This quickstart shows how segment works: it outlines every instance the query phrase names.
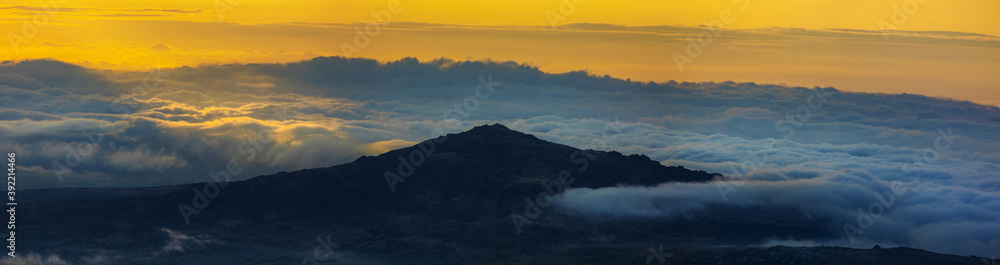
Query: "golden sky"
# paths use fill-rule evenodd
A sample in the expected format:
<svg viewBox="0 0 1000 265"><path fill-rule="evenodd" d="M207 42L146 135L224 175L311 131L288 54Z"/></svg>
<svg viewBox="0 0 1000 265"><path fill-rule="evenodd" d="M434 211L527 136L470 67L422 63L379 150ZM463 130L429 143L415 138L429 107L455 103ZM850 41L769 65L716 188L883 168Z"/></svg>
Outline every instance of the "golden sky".
<svg viewBox="0 0 1000 265"><path fill-rule="evenodd" d="M392 61L401 57L511 60L533 64L546 71L559 72L585 69L595 74L646 81L746 81L808 86L825 85L853 91L926 94L1000 105L1000 51L1000 21L995 18L1000 9L1000 1L978 0L826 0L804 1L776 0L689 0L667 1L637 0L609 1L579 0L492 0L458 1L429 0L283 1L174 0L120 1L49 0L59 7L42 8L38 1L10 0L0 3L0 32L8 38L0 50L0 59L50 58L101 69L143 69L148 65L167 67L206 64L298 61L319 56L346 55ZM680 71L675 54L684 54L692 39L705 31L704 23L726 28ZM355 43L356 31L377 20L373 13L384 14L392 8L391 22L379 25L379 34L355 54L346 54L343 45ZM880 35L881 23L901 31ZM580 23L611 24L607 25L571 25Z"/></svg>
<svg viewBox="0 0 1000 265"><path fill-rule="evenodd" d="M909 3L917 3L914 13L901 29L917 31L952 31L1000 35L1000 28L994 14L1000 10L1000 2L987 0L956 0L944 1L922 0L822 0L803 1L799 0L665 0L625 0L621 1L563 0L546 1L530 0L488 0L466 1L440 0L400 0L403 12L397 15L402 21L466 25L549 25L545 12L552 11L559 12L563 6L575 6L567 15L566 23L601 23L621 25L697 25L710 18L717 17L721 10L743 5L748 7L730 27L737 28L773 27L878 29L877 21L891 19L895 6L902 10ZM284 1L170 0L133 1L119 0L52 0L53 3L64 3L66 7L104 9L92 11L90 15L100 14L127 13L127 9L166 9L199 10L204 12L188 14L173 14L163 17L147 18L185 21L218 22L220 12L226 22L250 24L287 22L340 23L370 22L372 18L369 11L385 9L389 0L356 0L346 1L306 0ZM4 6L39 7L39 1L18 0L6 0ZM32 15L7 13L5 21L19 21L21 17ZM103 20L108 19L78 15L71 20ZM31 12L6 10L9 12L35 13Z"/></svg>

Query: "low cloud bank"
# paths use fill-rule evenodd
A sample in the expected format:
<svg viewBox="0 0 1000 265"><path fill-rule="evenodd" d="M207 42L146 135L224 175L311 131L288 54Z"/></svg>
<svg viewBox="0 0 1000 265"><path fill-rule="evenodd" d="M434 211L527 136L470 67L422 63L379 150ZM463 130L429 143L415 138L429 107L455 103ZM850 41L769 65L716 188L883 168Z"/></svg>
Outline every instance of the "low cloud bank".
<svg viewBox="0 0 1000 265"><path fill-rule="evenodd" d="M536 67L510 62L436 60L421 62L411 58L384 63L358 58L323 57L288 64L244 64L156 69L144 72L105 72L48 60L0 62L0 149L16 151L21 174L35 177L20 183L26 188L57 187L132 187L209 181L208 171L225 169L230 161L239 161L242 171L233 179L243 179L274 172L336 165L426 139L437 127L456 133L481 124L498 123L552 141L573 146L647 155L663 163L724 174L733 182L748 179L723 201L714 183L570 190L560 198L560 205L588 216L671 216L695 213L709 203L788 206L849 223L857 218L856 209L876 201L871 192L886 192L895 181L909 189L860 237L887 238L919 244L935 251L983 255L1000 248L1000 108L961 101L910 94L877 94L840 91L830 87L810 88L736 82L668 83L633 82L579 72L556 74L540 72ZM608 146L591 146L607 123L616 120L623 129ZM475 97L482 79L504 84L485 97Z"/></svg>

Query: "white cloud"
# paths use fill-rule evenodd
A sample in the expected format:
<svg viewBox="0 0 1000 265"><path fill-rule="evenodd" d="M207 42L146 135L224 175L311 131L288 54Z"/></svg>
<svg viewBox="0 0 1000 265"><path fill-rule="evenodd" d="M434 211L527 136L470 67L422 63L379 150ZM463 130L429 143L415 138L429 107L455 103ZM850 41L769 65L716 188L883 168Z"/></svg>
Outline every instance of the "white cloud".
<svg viewBox="0 0 1000 265"><path fill-rule="evenodd" d="M808 99L817 93L807 88L747 83L639 83L585 76L581 73L551 74L510 63L454 62L445 60L417 63L411 59L385 65L369 60L331 57L287 64L210 66L170 69L160 85L140 97L128 93L147 73L96 74L88 70L51 61L0 64L0 131L5 136L0 145L24 153L23 168L40 176L25 187L158 185L204 181L204 171L222 168L232 159L240 160L245 172L237 180L274 172L337 165L427 139L436 127L455 133L476 125L500 122L514 129L569 146L645 154L662 163L736 176L735 166L757 159L758 168L728 201L721 201L716 186L693 184L684 186L630 187L567 191L562 205L588 216L669 216L693 214L710 204L784 205L849 222L855 209L871 203L871 191L884 191L890 181L900 181L911 189L865 237L904 237L944 252L997 249L995 224L1000 222L1000 108L932 97L845 92L829 93L820 107ZM115 123L115 129L103 133L97 150L58 182L50 163L64 161L67 148L90 142L80 129L96 129L103 123ZM484 100L466 102L480 84L480 75L504 83ZM606 124L616 121L623 125L612 141L596 143ZM474 102L478 105L457 123L454 111ZM917 177L906 170L914 164L926 167ZM942 131L957 137L941 140Z"/></svg>

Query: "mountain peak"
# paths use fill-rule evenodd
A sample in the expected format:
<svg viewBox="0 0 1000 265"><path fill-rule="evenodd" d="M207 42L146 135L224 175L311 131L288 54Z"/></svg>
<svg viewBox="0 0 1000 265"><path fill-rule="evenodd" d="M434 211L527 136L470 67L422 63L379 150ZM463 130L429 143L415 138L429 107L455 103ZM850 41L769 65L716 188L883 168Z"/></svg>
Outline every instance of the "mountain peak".
<svg viewBox="0 0 1000 265"><path fill-rule="evenodd" d="M493 124L487 124L476 126L466 131L446 135L449 140L446 140L452 144L446 143L441 146L450 146L455 147L454 142L461 142L458 146L463 146L468 147L469 145L482 147L481 145L501 146L505 145L513 147L519 145L535 145L549 143L539 139L533 135L510 129L502 124L497 123Z"/></svg>
<svg viewBox="0 0 1000 265"><path fill-rule="evenodd" d="M491 124L486 124L474 127L468 132L485 131L512 131L507 127L499 123L497 123L490 125Z"/></svg>
<svg viewBox="0 0 1000 265"><path fill-rule="evenodd" d="M461 182L463 189L474 190L476 194L500 192L500 188L519 191L513 194L530 193L530 189L537 187L539 181L551 181L550 177L572 171L576 187L598 188L619 185L633 185L646 186L669 182L701 182L711 180L714 175L703 171L692 171L678 167L668 167L643 155L633 155L627 156L615 151L583 150L562 144L550 142L529 134L510 129L497 123L476 126L466 131L428 140L414 146L390 151L375 157L361 159L362 163L369 164L376 168L389 169L393 180L409 187L405 193L415 190L423 191L449 189ZM395 184L388 188L371 187L376 190L395 191ZM370 177L382 182L377 185L385 185L382 175ZM409 181L403 179L419 179L423 181ZM451 191L452 196L460 192ZM524 198L514 198L518 201Z"/></svg>

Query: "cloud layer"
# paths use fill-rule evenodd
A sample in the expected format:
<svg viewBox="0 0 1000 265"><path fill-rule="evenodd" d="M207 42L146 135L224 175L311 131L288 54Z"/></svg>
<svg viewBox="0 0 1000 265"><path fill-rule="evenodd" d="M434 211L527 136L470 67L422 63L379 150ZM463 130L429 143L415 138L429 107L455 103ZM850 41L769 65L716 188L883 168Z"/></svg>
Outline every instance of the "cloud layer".
<svg viewBox="0 0 1000 265"><path fill-rule="evenodd" d="M138 72L108 72L45 60L0 63L0 149L16 151L25 188L145 186L208 181L210 171L224 170L234 160L242 169L236 180L286 170L330 166L405 146L429 138L437 128L454 133L482 124L498 122L544 139L577 147L645 154L662 163L726 174L729 191L723 198L716 183L568 190L559 200L564 209L584 216L607 218L669 218L678 214L695 214L707 204L731 204L737 206L788 206L834 220L835 230L858 219L856 210L878 200L871 193L889 191L895 182L907 189L862 236L866 239L890 239L944 252L983 255L1000 245L1000 108L961 101L908 94L879 94L848 92L829 87L809 88L734 82L631 82L579 71L560 74L543 73L533 66L507 62L402 59L387 63L358 58L320 57L301 62L282 64L238 64L160 69ZM603 127L615 121L623 128L610 142L600 141ZM483 83L497 83L493 92L476 88Z"/></svg>
<svg viewBox="0 0 1000 265"><path fill-rule="evenodd" d="M208 64L292 62L322 56L362 57L390 61L411 57L429 60L440 57L509 60L535 64L546 72L564 72L582 69L632 80L681 81L728 80L791 84L802 86L833 86L843 90L889 93L912 93L953 98L1000 106L1000 94L995 93L995 84L999 82L1000 38L984 34L944 31L908 31L914 27L901 27L901 31L880 32L868 27L842 27L794 25L801 28L775 27L771 24L748 26L744 17L759 11L736 12L740 18L731 24L718 22L718 9L694 23L665 23L661 20L634 26L569 22L556 27L527 23L535 26L488 26L441 22L434 24L410 20L415 13L404 12L387 23L377 25L370 35L358 35L358 30L375 21L368 9L362 10L360 20L344 22L340 16L329 17L328 5L315 5L293 12L275 12L297 5L269 3L239 6L238 12L220 7L197 12L200 7L171 2L176 8L143 9L79 8L64 7L39 29L36 36L9 46L0 46L0 53L10 50L6 58L53 58L93 68L139 70L149 64L172 67ZM36 13L17 6L0 10L10 23L0 23L0 31L24 34L22 19L31 20ZM315 12L323 14L311 20L301 15ZM665 12L680 11L664 3ZM81 38L80 32L88 32L87 38ZM343 13L339 5L333 12ZM521 12L525 5L515 5ZM963 89L940 89L957 86Z"/></svg>

